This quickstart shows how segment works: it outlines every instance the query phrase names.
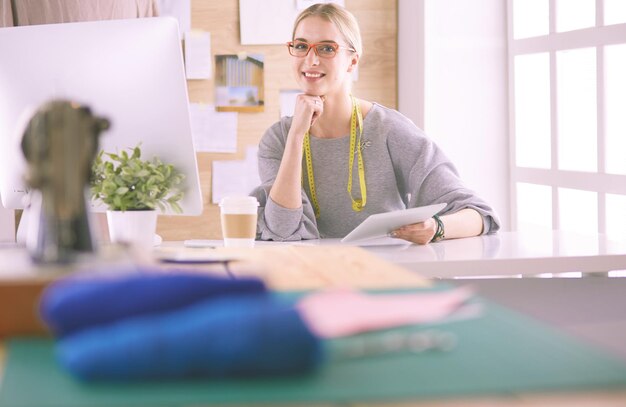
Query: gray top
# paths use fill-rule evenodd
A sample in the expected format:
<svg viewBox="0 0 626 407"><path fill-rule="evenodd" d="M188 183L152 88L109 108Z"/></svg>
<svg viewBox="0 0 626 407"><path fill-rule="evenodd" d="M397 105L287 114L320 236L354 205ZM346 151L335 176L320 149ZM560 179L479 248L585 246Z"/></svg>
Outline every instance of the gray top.
<svg viewBox="0 0 626 407"><path fill-rule="evenodd" d="M302 207L297 209L284 208L269 198L269 192L278 172L292 118L285 117L268 129L261 140L258 153L259 172L262 184L251 193L260 201L257 234L257 238L263 240L291 240L344 237L370 215L378 213L445 202L447 206L440 214L452 213L465 208L472 208L479 212L483 219L483 233L491 233L499 230L499 221L490 206L462 184L456 169L435 143L408 119L395 110L375 104L364 119L361 146L365 170L367 201L363 211L354 212L347 189L350 136L328 139L311 136L310 141L316 192L320 208L320 217L316 219L308 194L307 172L303 162L304 186L302 193ZM356 157L354 161L352 194L356 199L361 197Z"/></svg>

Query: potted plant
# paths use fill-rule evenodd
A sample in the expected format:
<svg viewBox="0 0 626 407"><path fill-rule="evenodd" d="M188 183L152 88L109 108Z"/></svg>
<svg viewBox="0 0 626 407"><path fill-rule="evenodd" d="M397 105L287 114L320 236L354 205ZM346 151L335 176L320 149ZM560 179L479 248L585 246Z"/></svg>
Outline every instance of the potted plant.
<svg viewBox="0 0 626 407"><path fill-rule="evenodd" d="M92 167L91 190L92 198L99 200L107 206L107 220L111 242L127 242L151 247L156 229L157 209L164 211L168 208L177 213L183 212L178 203L183 197L182 187L184 175L177 170L173 165L163 163L157 156L148 161L141 158L141 147L137 146L117 153L106 152L102 150L97 154Z"/></svg>

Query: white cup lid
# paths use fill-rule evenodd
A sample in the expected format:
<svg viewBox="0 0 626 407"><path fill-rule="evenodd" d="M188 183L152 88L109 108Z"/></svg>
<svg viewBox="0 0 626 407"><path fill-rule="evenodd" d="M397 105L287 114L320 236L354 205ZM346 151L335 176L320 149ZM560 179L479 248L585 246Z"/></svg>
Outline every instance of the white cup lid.
<svg viewBox="0 0 626 407"><path fill-rule="evenodd" d="M258 207L259 203L255 197L249 196L229 196L222 198L219 204L220 207L229 206L251 206Z"/></svg>

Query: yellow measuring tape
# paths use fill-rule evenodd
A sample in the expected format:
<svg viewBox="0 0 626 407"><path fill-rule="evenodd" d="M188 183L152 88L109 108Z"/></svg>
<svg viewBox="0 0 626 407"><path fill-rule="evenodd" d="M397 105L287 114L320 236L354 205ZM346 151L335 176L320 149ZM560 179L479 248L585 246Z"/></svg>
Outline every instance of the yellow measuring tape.
<svg viewBox="0 0 626 407"><path fill-rule="evenodd" d="M367 194L362 153L361 149L362 127L363 118L359 105L354 97L350 95L352 102L352 110L350 132L350 148L347 190L352 202L352 209L355 211L361 211L366 204L366 198ZM316 193L311 155L309 130L307 131L304 138L303 146L307 172L309 188L316 218L320 216L320 208ZM357 163L359 178L359 183L362 199L354 199L352 195L352 183L355 151L357 156ZM359 130L358 139L357 136L357 126Z"/></svg>

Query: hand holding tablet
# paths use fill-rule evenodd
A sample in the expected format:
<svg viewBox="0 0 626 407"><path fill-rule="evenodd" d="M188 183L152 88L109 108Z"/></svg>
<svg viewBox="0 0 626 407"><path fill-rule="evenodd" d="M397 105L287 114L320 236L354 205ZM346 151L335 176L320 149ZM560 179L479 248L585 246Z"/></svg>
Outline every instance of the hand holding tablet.
<svg viewBox="0 0 626 407"><path fill-rule="evenodd" d="M349 243L369 239L384 237L394 230L400 227L411 224L423 222L439 212L447 205L446 202L432 205L395 211L371 215L340 241L343 243Z"/></svg>

